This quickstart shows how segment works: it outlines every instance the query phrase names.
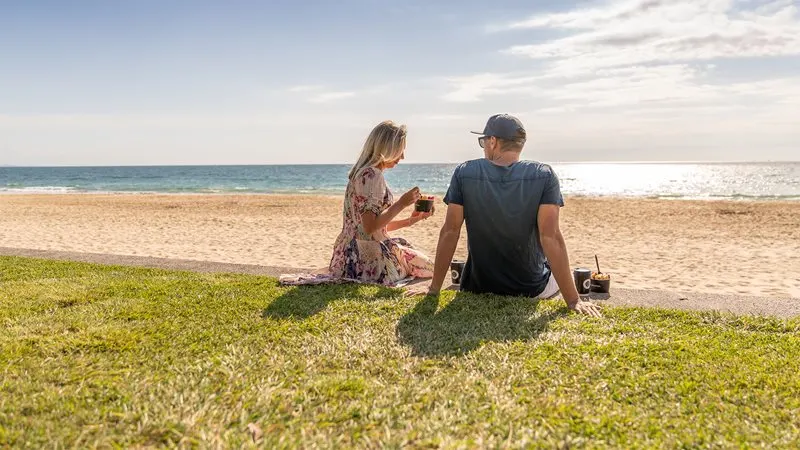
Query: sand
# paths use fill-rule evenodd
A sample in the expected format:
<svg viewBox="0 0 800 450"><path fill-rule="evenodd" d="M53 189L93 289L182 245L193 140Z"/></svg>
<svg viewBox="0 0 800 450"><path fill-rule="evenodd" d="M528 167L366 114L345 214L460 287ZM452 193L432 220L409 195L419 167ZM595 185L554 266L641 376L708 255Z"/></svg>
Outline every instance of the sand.
<svg viewBox="0 0 800 450"><path fill-rule="evenodd" d="M341 199L330 197L254 195L156 195L132 194L0 195L0 247L167 258L282 267L326 268L334 240L341 228ZM573 266L593 267L595 253L599 256L603 270L612 273L612 287L619 288L800 298L800 202L749 202L570 198L562 212L562 224ZM408 239L433 256L445 208L441 203L438 215L416 226L393 233ZM465 233L456 256L466 256Z"/></svg>

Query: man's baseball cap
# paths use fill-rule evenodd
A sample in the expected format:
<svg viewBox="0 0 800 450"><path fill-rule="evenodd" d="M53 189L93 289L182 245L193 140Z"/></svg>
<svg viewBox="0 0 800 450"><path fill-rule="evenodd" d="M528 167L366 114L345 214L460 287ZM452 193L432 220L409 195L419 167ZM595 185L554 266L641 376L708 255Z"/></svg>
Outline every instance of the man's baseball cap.
<svg viewBox="0 0 800 450"><path fill-rule="evenodd" d="M489 137L495 137L507 140L513 140L526 139L526 132L524 126L518 118L507 114L497 114L490 117L487 122L483 132L472 131L471 133Z"/></svg>

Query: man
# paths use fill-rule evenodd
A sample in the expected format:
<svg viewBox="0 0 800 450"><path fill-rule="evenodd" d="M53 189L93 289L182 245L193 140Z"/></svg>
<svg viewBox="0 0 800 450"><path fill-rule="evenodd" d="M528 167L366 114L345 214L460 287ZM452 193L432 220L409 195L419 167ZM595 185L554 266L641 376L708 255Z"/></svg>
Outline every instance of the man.
<svg viewBox="0 0 800 450"><path fill-rule="evenodd" d="M559 228L559 211L563 204L559 181L550 166L536 162L519 160L526 140L526 132L521 122L515 117L505 114L490 117L483 132L472 132L479 135L478 143L484 150L485 158L469 161L457 167L444 200L448 205L445 222L441 230L436 255L434 275L428 294L437 296L449 271L451 261L459 240L462 225L466 220L469 254L461 279L461 291L538 298L554 298L560 291L570 310L596 317L600 316L598 306L582 301L574 285L566 245Z"/></svg>

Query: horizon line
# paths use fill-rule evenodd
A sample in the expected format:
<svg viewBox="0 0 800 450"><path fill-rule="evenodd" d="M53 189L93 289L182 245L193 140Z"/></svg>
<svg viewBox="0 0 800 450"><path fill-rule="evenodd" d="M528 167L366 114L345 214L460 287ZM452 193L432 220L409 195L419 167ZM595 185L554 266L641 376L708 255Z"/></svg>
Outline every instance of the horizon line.
<svg viewBox="0 0 800 450"><path fill-rule="evenodd" d="M225 167L248 166L350 166L352 163L253 163L237 164L233 163L217 164L193 164L179 163L177 164L149 164L93 165L6 165L0 164L0 168L98 168L121 167ZM796 163L800 164L800 160L746 160L730 161L708 160L662 160L658 161L640 160L628 160L608 161L540 161L549 164L745 164ZM457 165L466 161L457 161L453 162L413 162L403 163L400 165Z"/></svg>

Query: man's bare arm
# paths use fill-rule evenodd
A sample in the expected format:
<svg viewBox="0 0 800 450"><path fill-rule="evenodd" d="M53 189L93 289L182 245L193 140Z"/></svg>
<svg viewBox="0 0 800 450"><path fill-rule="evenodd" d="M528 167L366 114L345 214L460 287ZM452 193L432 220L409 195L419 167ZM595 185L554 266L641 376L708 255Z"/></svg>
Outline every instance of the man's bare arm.
<svg viewBox="0 0 800 450"><path fill-rule="evenodd" d="M539 228L540 239L545 255L550 263L551 269L568 307L573 310L589 315L599 317L601 313L590 303L581 301L572 277L567 248L559 226L559 217L560 207L556 205L547 204L540 205L537 219Z"/></svg>
<svg viewBox="0 0 800 450"><path fill-rule="evenodd" d="M464 221L464 212L463 205L451 204L448 205L445 222L441 229L436 252L434 272L433 278L429 292L431 294L435 294L439 292L450 269L451 262L460 238L460 234Z"/></svg>

